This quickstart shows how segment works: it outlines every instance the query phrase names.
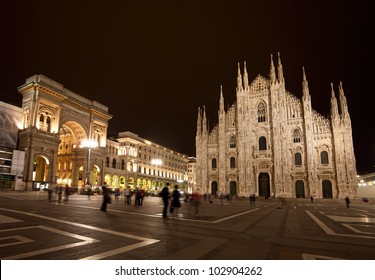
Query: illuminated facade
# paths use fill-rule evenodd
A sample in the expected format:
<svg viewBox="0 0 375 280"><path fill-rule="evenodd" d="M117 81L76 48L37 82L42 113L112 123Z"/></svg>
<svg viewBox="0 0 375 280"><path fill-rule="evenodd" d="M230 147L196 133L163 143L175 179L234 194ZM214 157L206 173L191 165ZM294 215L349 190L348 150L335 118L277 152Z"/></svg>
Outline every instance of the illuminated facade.
<svg viewBox="0 0 375 280"><path fill-rule="evenodd" d="M9 169L8 175L13 177L0 176L0 180L5 177L9 179L7 183L2 183L5 187L15 189L15 174L26 190L39 190L47 187L51 184L67 185L82 188L89 183L94 189L106 182L113 189L122 189L129 186L133 189L137 187L142 188L150 192L157 192L168 181L171 185L178 184L181 189L187 189L188 176L187 171L187 165L189 160L187 156L142 138L132 132L120 132L118 137L107 139L108 120L112 117L108 112L108 108L98 102L89 100L65 88L60 84L42 75L34 75L26 80L26 83L18 88L19 92L23 95L22 109L5 103L0 103L1 108L9 108L1 111L0 118L1 132L0 143L4 144L0 150L4 156L2 170ZM13 154L22 160L13 160L15 168L17 163L17 174L10 172L12 163L11 158Z"/></svg>
<svg viewBox="0 0 375 280"><path fill-rule="evenodd" d="M117 137L108 139L106 149L107 156L105 166L105 180L110 187L122 189L129 186L133 189L137 187L144 189L151 193L158 193L167 181L172 185L177 184L184 190L188 179L187 170L188 157L184 155L140 137L128 131L119 133Z"/></svg>
<svg viewBox="0 0 375 280"><path fill-rule="evenodd" d="M320 198L342 198L347 195L354 196L357 190L356 171L356 164L353 146L351 122L342 84L339 85L339 97L337 101L333 85L331 92L331 111L328 119L312 109L307 79L303 68L302 87L302 100L286 91L280 55L276 69L271 55L271 62L269 78L265 78L259 75L250 84L245 63L242 75L239 64L236 90L237 100L228 110L224 110L224 99L222 89L219 101L218 124L209 132L205 109L199 108L198 113L196 141L197 188L206 193L225 193L242 196L253 194L264 197L305 197L314 196Z"/></svg>
<svg viewBox="0 0 375 280"><path fill-rule="evenodd" d="M34 75L26 80L26 83L17 89L23 95L22 108L22 120L19 135L18 149L26 152L23 180L27 190L44 188L53 183L82 187L88 179L93 185L102 183L103 168L106 155L105 151L108 121L112 116L108 114L108 108L100 103L85 98L65 88L60 84L42 75ZM100 146L92 151L92 161L88 167L89 149L82 146L84 139L94 139ZM88 173L90 178L85 178Z"/></svg>

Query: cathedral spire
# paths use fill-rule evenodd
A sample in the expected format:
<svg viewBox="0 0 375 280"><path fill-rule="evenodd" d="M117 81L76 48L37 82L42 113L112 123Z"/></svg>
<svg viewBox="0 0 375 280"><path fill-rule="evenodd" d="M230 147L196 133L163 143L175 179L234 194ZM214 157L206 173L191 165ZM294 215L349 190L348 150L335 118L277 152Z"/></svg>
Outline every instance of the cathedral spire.
<svg viewBox="0 0 375 280"><path fill-rule="evenodd" d="M200 136L202 131L202 122L201 109L202 108L198 107L198 111L197 124L197 136Z"/></svg>
<svg viewBox="0 0 375 280"><path fill-rule="evenodd" d="M337 100L335 96L334 88L333 87L333 83L331 83L331 119L334 120L339 116L338 106L337 104Z"/></svg>
<svg viewBox="0 0 375 280"><path fill-rule="evenodd" d="M271 84L274 84L276 81L276 74L274 65L273 60L273 56L271 53L271 61L270 72L270 76Z"/></svg>
<svg viewBox="0 0 375 280"><path fill-rule="evenodd" d="M238 63L238 68L237 83L237 91L241 91L243 90L242 81L242 77L240 67L240 63Z"/></svg>
<svg viewBox="0 0 375 280"><path fill-rule="evenodd" d="M347 103L346 98L344 94L344 91L342 86L342 82L340 80L339 89L339 100L341 112L344 116L347 116L349 114L348 111Z"/></svg>
<svg viewBox="0 0 375 280"><path fill-rule="evenodd" d="M279 83L284 83L283 69L282 65L281 60L280 52L278 52L278 79Z"/></svg>
<svg viewBox="0 0 375 280"><path fill-rule="evenodd" d="M309 96L309 92L308 81L307 82L304 66L303 69L303 78L302 87L303 95L303 99L305 99Z"/></svg>
<svg viewBox="0 0 375 280"><path fill-rule="evenodd" d="M205 134L207 133L207 120L206 115L205 106L203 106L203 113L202 128L202 133Z"/></svg>
<svg viewBox="0 0 375 280"><path fill-rule="evenodd" d="M244 74L243 79L244 85L244 89L247 90L249 86L248 77L247 69L246 64L246 60L244 63Z"/></svg>
<svg viewBox="0 0 375 280"><path fill-rule="evenodd" d="M223 113L224 111L224 100L223 93L222 84L220 87L220 103L219 101L220 105L220 113Z"/></svg>

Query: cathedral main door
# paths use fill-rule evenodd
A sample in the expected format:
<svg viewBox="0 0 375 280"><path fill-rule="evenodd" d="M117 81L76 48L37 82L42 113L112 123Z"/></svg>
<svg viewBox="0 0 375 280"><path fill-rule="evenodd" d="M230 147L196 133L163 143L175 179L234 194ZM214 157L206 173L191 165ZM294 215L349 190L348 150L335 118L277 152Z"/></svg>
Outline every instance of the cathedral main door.
<svg viewBox="0 0 375 280"><path fill-rule="evenodd" d="M259 197L269 197L270 195L270 179L268 173L260 173L258 179L259 193Z"/></svg>
<svg viewBox="0 0 375 280"><path fill-rule="evenodd" d="M237 193L237 185L235 181L231 181L230 184L230 194L232 195L236 195Z"/></svg>
<svg viewBox="0 0 375 280"><path fill-rule="evenodd" d="M295 184L296 199L297 198L305 198L304 182L301 180L297 180Z"/></svg>
<svg viewBox="0 0 375 280"><path fill-rule="evenodd" d="M218 185L216 181L213 181L211 184L211 194L216 195L218 192Z"/></svg>
<svg viewBox="0 0 375 280"><path fill-rule="evenodd" d="M332 191L332 185L330 181L328 180L324 180L322 183L323 198L333 198Z"/></svg>

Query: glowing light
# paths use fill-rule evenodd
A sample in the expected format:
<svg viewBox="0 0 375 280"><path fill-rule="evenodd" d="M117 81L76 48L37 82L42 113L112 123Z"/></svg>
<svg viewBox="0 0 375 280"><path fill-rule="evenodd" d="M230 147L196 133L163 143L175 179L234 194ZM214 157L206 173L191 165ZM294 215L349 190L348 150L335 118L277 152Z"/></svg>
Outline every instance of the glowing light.
<svg viewBox="0 0 375 280"><path fill-rule="evenodd" d="M162 164L162 160L160 159L152 159L151 162L152 165L161 166Z"/></svg>
<svg viewBox="0 0 375 280"><path fill-rule="evenodd" d="M89 148L93 148L98 147L98 142L92 139L84 139L82 142L82 147Z"/></svg>

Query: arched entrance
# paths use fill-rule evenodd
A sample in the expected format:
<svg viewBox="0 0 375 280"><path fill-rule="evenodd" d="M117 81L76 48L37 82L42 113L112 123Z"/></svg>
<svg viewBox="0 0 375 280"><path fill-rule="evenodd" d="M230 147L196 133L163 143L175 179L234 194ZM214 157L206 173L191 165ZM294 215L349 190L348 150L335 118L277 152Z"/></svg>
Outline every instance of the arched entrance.
<svg viewBox="0 0 375 280"><path fill-rule="evenodd" d="M270 195L270 179L268 173L260 173L258 177L259 196L260 197L267 197L267 199Z"/></svg>
<svg viewBox="0 0 375 280"><path fill-rule="evenodd" d="M230 184L230 194L232 195L236 195L237 193L237 183L235 181L231 181Z"/></svg>
<svg viewBox="0 0 375 280"><path fill-rule="evenodd" d="M216 195L218 191L218 185L217 181L213 181L212 183L211 181L211 194Z"/></svg>
<svg viewBox="0 0 375 280"><path fill-rule="evenodd" d="M18 149L26 152L26 157L23 180L27 191L34 183L33 175L38 182L41 178L48 183L62 182L75 187L83 186L88 174L93 171L92 166L96 163L102 170L105 150L92 148L91 163L90 165L90 147L80 147L83 139L89 139L98 143L99 147L106 147L106 133L108 125L108 121L112 116L108 114L108 107L85 98L66 89L60 84L42 75L35 75L27 79L27 83L17 88L23 96L22 104L23 112L23 127L19 132L19 139ZM43 174L34 170L34 155L38 155L39 151L43 151L44 157L49 159L48 170ZM77 174L83 166L83 176ZM42 161L37 161L35 165L41 165Z"/></svg>
<svg viewBox="0 0 375 280"><path fill-rule="evenodd" d="M332 183L328 180L323 180L322 184L322 188L323 198L327 198L331 199L333 198L332 191Z"/></svg>
<svg viewBox="0 0 375 280"><path fill-rule="evenodd" d="M304 183L302 180L297 180L295 184L295 190L296 198L305 198L305 194Z"/></svg>
<svg viewBox="0 0 375 280"><path fill-rule="evenodd" d="M34 160L33 167L32 179L33 183L33 190L39 190L43 189L48 188L48 183L47 185L49 170L49 163L48 159L42 156L36 156Z"/></svg>

